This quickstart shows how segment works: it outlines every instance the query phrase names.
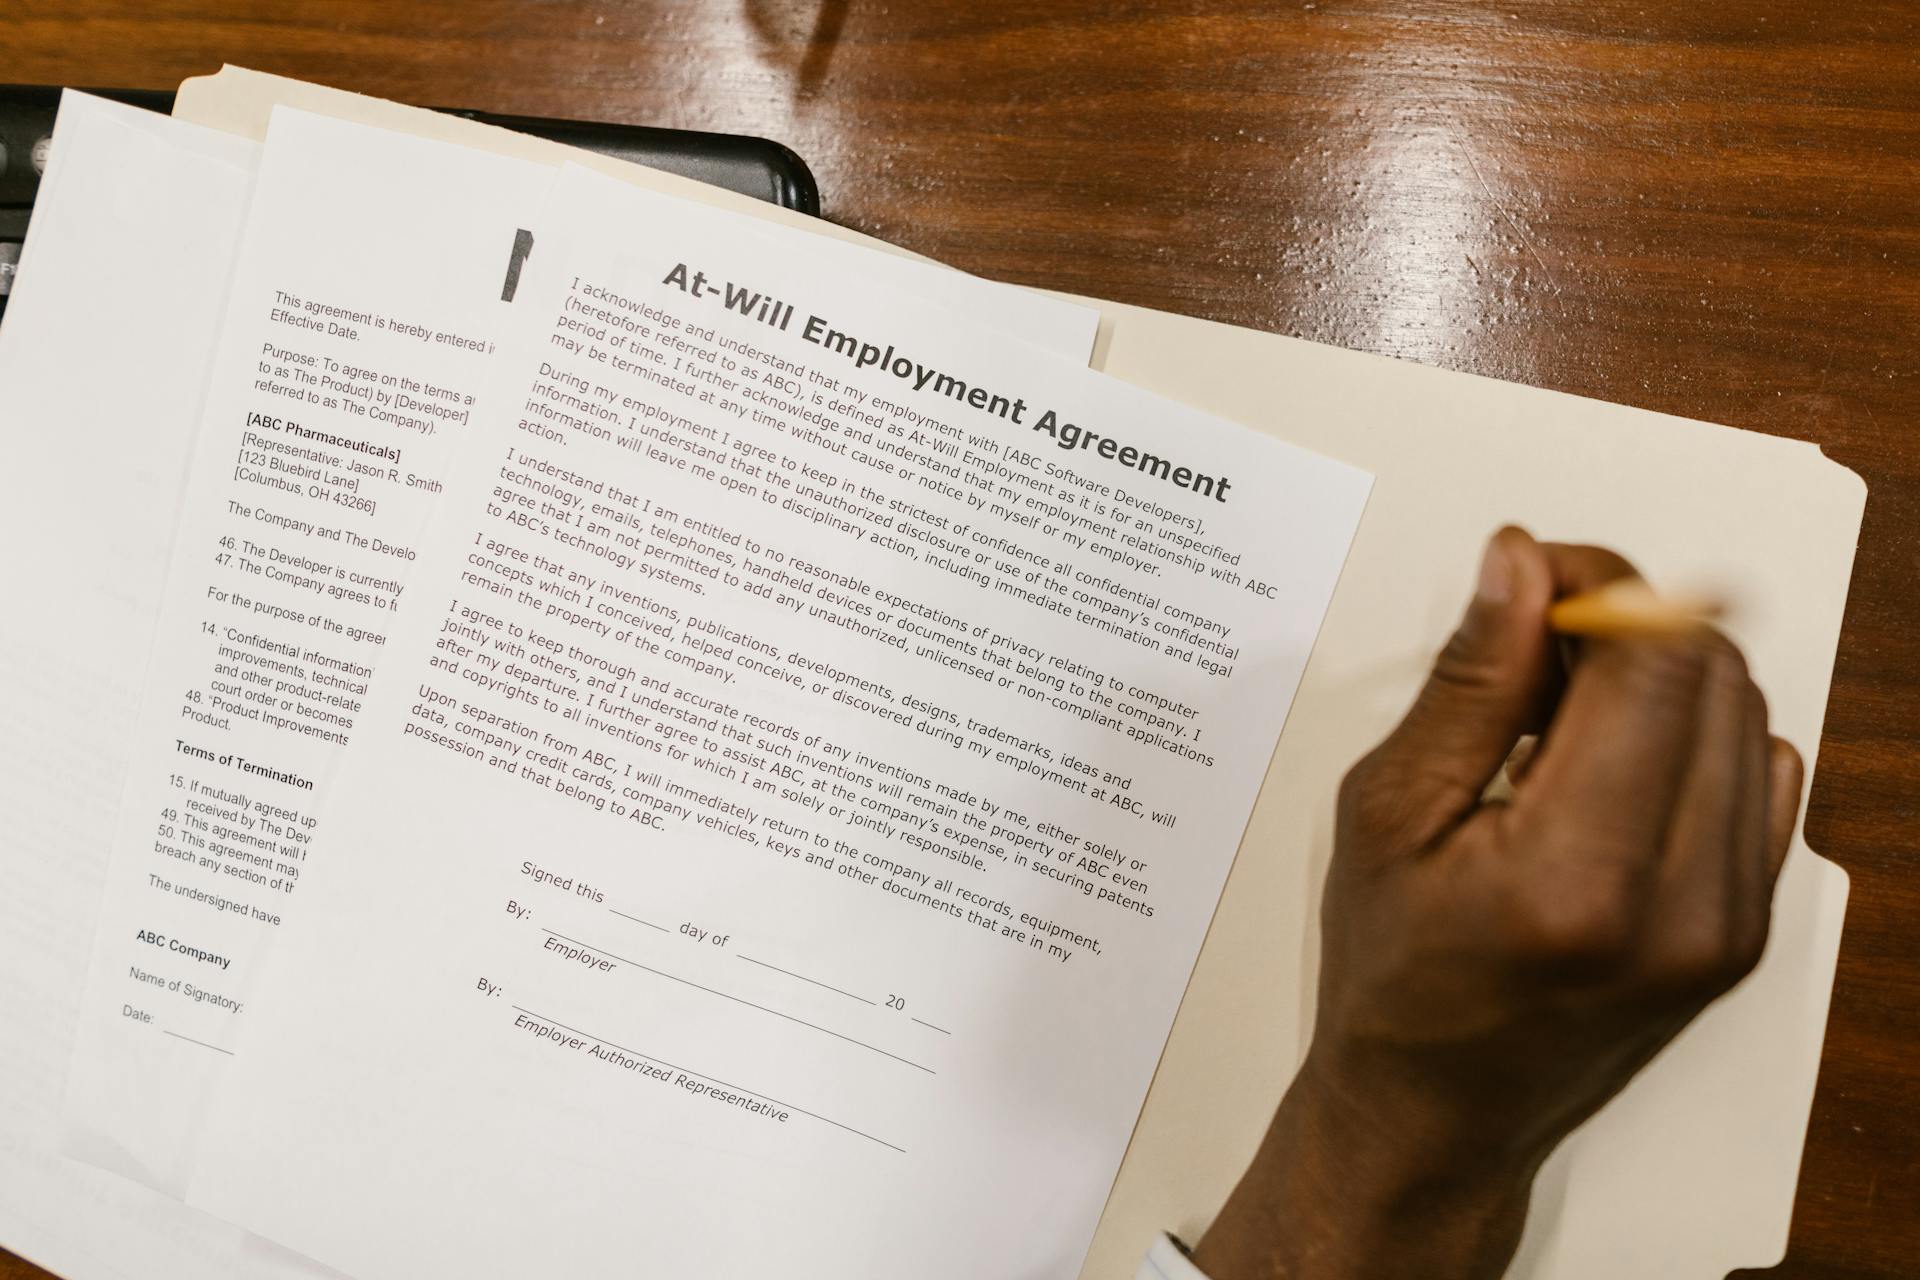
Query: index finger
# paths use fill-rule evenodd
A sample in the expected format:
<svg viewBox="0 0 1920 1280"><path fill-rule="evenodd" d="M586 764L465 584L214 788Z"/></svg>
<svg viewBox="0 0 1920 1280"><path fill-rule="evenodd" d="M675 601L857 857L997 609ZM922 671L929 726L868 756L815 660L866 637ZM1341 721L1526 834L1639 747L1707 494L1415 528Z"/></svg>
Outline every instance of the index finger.
<svg viewBox="0 0 1920 1280"><path fill-rule="evenodd" d="M1629 859L1652 860L1662 851L1693 752L1707 672L1719 648L1732 648L1710 632L1705 636L1626 636L1585 643L1529 775L1522 802L1552 809L1556 822L1575 823L1586 837Z"/></svg>
<svg viewBox="0 0 1920 1280"><path fill-rule="evenodd" d="M1578 643L1561 697L1528 772L1525 802L1551 806L1558 820L1573 822L1626 857L1657 858L1675 809L1693 749L1709 648L1699 637L1627 636ZM1639 574L1632 562L1602 547L1555 543L1544 546L1553 575L1556 599L1583 593Z"/></svg>
<svg viewBox="0 0 1920 1280"><path fill-rule="evenodd" d="M1597 589L1622 578L1642 576L1630 560L1608 549L1590 545L1559 543L1542 543L1554 581L1554 597L1559 599Z"/></svg>
<svg viewBox="0 0 1920 1280"><path fill-rule="evenodd" d="M1615 552L1599 546L1564 543L1540 543L1550 580L1550 602L1593 591L1621 579L1640 579L1639 571L1629 560ZM1572 664L1569 654L1578 653L1578 640L1550 635L1547 649L1550 659L1546 682L1548 693L1529 732L1543 736L1566 687L1568 669Z"/></svg>

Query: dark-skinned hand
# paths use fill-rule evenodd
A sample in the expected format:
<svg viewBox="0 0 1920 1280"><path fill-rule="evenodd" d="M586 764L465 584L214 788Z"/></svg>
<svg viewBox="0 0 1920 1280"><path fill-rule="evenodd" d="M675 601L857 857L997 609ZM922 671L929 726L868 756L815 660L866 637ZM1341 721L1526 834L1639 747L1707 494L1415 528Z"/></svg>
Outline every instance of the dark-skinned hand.
<svg viewBox="0 0 1920 1280"><path fill-rule="evenodd" d="M1792 747L1768 734L1766 705L1736 647L1715 631L1564 642L1547 628L1549 604L1635 572L1620 556L1592 547L1545 544L1509 528L1489 543L1474 600L1403 722L1349 773L1340 792L1335 850L1323 903L1323 958L1318 1015L1308 1055L1248 1173L1194 1254L1211 1280L1494 1280L1518 1243L1533 1175L1557 1143L1607 1101L1690 1020L1754 968L1766 943L1773 891L1797 816L1802 766ZM1527 758L1507 797L1487 795L1517 747Z"/></svg>

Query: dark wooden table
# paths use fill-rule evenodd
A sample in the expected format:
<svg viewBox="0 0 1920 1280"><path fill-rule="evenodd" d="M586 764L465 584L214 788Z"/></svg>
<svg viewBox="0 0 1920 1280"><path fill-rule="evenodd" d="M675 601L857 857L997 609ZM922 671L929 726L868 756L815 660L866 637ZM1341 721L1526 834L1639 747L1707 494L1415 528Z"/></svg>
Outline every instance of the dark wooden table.
<svg viewBox="0 0 1920 1280"><path fill-rule="evenodd" d="M1920 434L1920 4L1766 0L1367 3L1353 0L1000 5L959 0L601 0L8 0L0 10L0 80L165 88L225 60L413 102L764 134L793 146L815 169L830 217L976 272L1167 309L1813 441L1866 478L1871 494L1808 822L1809 842L1853 874L1854 894L1785 1277L1859 1280L1920 1275L1920 876L1913 857L1920 792ZM0 1280L41 1274L0 1254Z"/></svg>

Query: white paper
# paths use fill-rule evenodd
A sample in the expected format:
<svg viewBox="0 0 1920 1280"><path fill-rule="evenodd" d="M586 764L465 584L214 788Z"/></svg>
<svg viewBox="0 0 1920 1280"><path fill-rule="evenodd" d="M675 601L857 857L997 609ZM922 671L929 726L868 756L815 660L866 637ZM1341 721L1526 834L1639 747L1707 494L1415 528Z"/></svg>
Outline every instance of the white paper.
<svg viewBox="0 0 1920 1280"><path fill-rule="evenodd" d="M72 1154L178 1194L196 1104L232 1046L232 1024L245 1005L247 965L293 900L312 817L310 799L346 729L381 641L380 612L401 590L410 549L485 370L487 343L508 306L499 300L512 237L538 206L549 171L509 159L460 154L405 204L390 208L383 185L405 175L360 168L350 176L286 163L268 147L255 191L275 198L250 210L180 518L79 1016L66 1094ZM419 383L379 385L381 372L403 363ZM418 305L420 282L450 305L437 314ZM298 222L280 215L291 204L313 211ZM406 331L359 318L372 311Z"/></svg>
<svg viewBox="0 0 1920 1280"><path fill-rule="evenodd" d="M1365 475L1143 394L805 262L785 232L715 231L711 214L569 168L542 223L561 250L530 267L524 325L442 505L361 732L328 799L306 910L283 934L245 1044L205 1135L191 1200L358 1276L598 1272L640 1255L662 1275L1072 1275L1078 1268L1365 497ZM560 390L623 412L555 429L539 412ZM738 316L721 299L743 283L792 309ZM1058 448L1062 421L1113 435L1106 452ZM1136 446L1183 469L1131 467ZM959 400L936 392L938 374L966 380ZM628 244L617 229L641 220L655 233ZM836 348L830 329L873 343Z"/></svg>
<svg viewBox="0 0 1920 1280"><path fill-rule="evenodd" d="M0 855L7 891L0 901L0 1128L0 1245L74 1280L138 1276L193 1280L230 1273L245 1233L144 1188L55 1154L60 1093L118 798L204 376L257 154L256 145L118 104L70 92L64 97L19 281L0 333L0 436L6 441L10 493L0 508L0 592L12 605L0 638L0 703L8 710L9 732L0 743L0 804L9 828ZM318 1275L311 1267L258 1268L250 1276Z"/></svg>
<svg viewBox="0 0 1920 1280"><path fill-rule="evenodd" d="M314 800L350 732L412 565L412 543L469 422L515 270L539 249L536 210L554 168L410 139L359 155L366 133L289 111L272 135L222 337L138 730L66 1090L71 1152L175 1195L183 1188L199 1113L237 1042L231 1028L247 1011L250 964L294 905L315 823ZM975 316L1011 314L1027 295L874 255L833 241L802 246L819 271L846 272L870 261L885 280L950 295ZM1091 332L1086 308L1053 303L1019 325L1070 350ZM641 244L651 231L638 222L622 231ZM717 226L748 221L709 212Z"/></svg>

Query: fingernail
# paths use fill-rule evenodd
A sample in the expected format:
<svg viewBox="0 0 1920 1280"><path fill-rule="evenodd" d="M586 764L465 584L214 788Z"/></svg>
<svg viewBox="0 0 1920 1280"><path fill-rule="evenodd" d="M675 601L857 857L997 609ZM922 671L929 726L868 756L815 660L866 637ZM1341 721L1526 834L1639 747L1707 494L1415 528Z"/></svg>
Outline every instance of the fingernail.
<svg viewBox="0 0 1920 1280"><path fill-rule="evenodd" d="M1505 604L1511 597L1513 572L1511 561L1497 534L1488 543L1482 559L1476 591L1476 599L1483 603Z"/></svg>

